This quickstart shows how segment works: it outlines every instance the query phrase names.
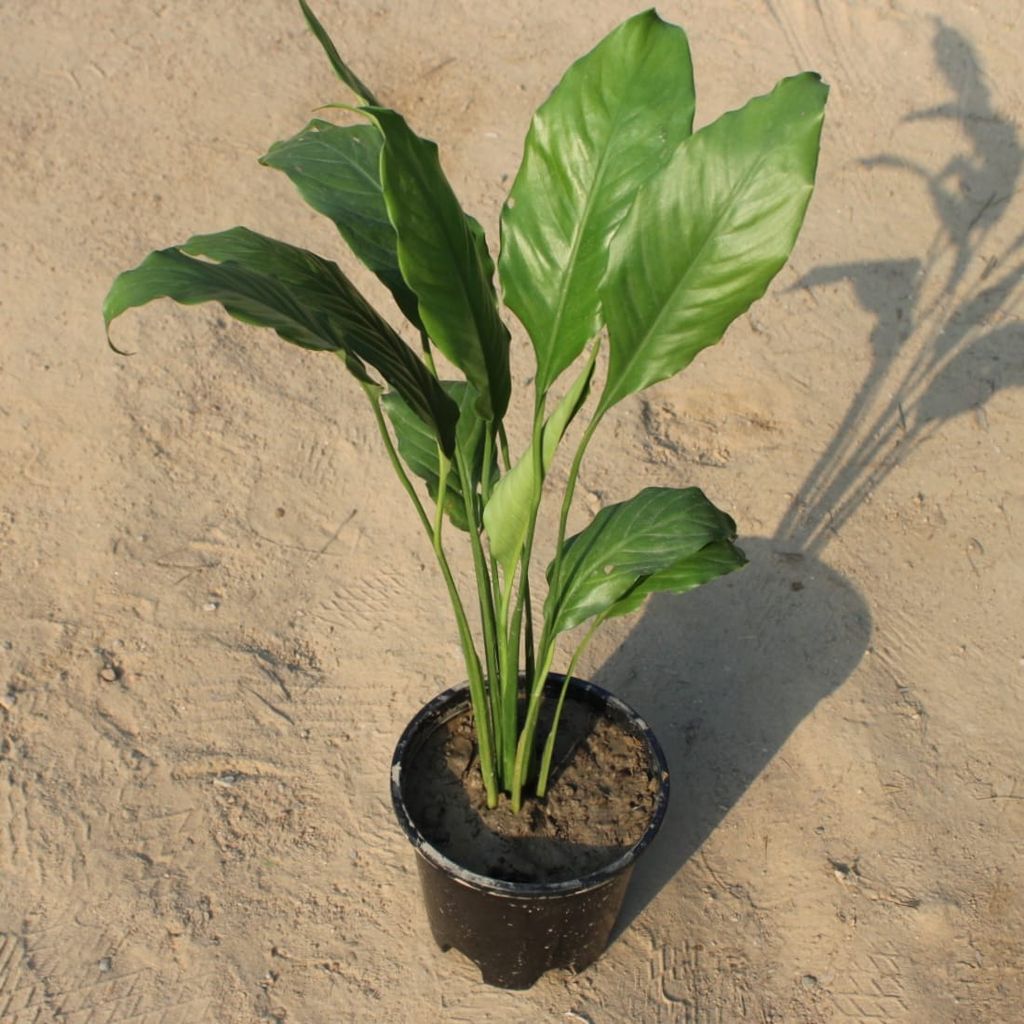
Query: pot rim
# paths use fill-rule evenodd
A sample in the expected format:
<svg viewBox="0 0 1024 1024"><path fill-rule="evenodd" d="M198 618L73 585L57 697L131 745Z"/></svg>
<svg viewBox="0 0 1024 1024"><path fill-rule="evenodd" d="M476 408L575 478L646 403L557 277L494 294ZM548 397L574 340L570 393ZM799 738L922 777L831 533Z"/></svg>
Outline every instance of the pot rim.
<svg viewBox="0 0 1024 1024"><path fill-rule="evenodd" d="M594 683L574 677L569 681L570 689L622 721L646 742L652 765L652 776L660 781L656 802L648 824L642 836L618 858L598 870L576 878L549 882L518 882L495 879L463 867L438 850L422 833L412 819L402 794L403 762L417 737L430 725L439 725L461 709L459 704L468 703L469 689L465 682L442 692L422 707L406 726L395 748L391 766L391 797L397 819L408 840L426 861L469 887L513 898L559 897L600 888L631 867L642 852L654 839L666 814L669 795L669 769L663 750L646 721L620 698ZM548 677L547 686L559 686L565 678L563 674L551 672Z"/></svg>

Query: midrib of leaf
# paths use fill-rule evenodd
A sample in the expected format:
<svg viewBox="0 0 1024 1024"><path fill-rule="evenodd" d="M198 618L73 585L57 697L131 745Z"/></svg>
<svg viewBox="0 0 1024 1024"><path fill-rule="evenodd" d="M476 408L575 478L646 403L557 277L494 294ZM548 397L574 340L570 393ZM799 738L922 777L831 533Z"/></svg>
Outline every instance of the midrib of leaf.
<svg viewBox="0 0 1024 1024"><path fill-rule="evenodd" d="M720 224L725 218L725 213L741 186L746 186L750 179L767 160L767 155L763 155L739 180L729 192L729 203L723 203L723 210L715 218L696 251L691 258L687 270L665 298L657 315L648 330L644 333L621 371L620 376L625 378L634 365L651 336L655 333L662 320L667 314L673 300L678 293L685 288L693 271L694 266L716 233Z"/></svg>
<svg viewBox="0 0 1024 1024"><path fill-rule="evenodd" d="M488 376L490 368L482 342L483 338L480 319L480 311L473 297L470 278L468 276L471 266L476 264L475 249L471 241L469 228L464 218L453 218L453 224L449 225L445 217L444 234L446 241L454 252L460 240L452 236L451 231L456 220L464 226L462 242L469 241L469 260L456 260L458 275L476 333L481 345L481 354L485 370ZM429 194L429 185L417 166L415 172L421 194Z"/></svg>
<svg viewBox="0 0 1024 1024"><path fill-rule="evenodd" d="M576 258L581 239L588 225L599 184L603 183L613 139L613 132L608 132L608 141L603 148L594 177L592 186L588 193L582 216L578 219L570 251L571 257L569 262L570 272L564 277L564 285L561 289L557 309L552 328L547 339L547 352L554 353L553 342L558 338L567 300L570 293L570 285L576 274L577 269ZM622 112L625 108L626 103L620 103L615 109L613 125L616 129L622 118ZM550 372L549 367L544 368Z"/></svg>
<svg viewBox="0 0 1024 1024"><path fill-rule="evenodd" d="M600 572L584 573L586 561L590 553L606 534L611 523L625 533L621 541L610 547L601 561L607 564L636 558L637 552L642 556L650 543L666 543L676 535L671 524L643 534L646 543L638 547L633 544L632 525L642 521L645 512L657 498L653 496L646 500L642 506L632 509L629 519L621 519L616 523L614 517L606 520L604 528L591 538L587 549L583 551L571 575L566 580L562 590L563 598L558 602L558 618L569 605L566 598L580 579L602 579ZM620 566L607 578L635 574L640 579L644 579L656 572L662 571L664 567L634 566ZM692 502L687 502L685 510L687 521L684 525L690 528L689 533L700 533L715 526L702 514L695 528L692 519Z"/></svg>
<svg viewBox="0 0 1024 1024"><path fill-rule="evenodd" d="M354 167L358 175L371 185L370 190L378 194L383 194L379 176L375 179L368 170L361 165L353 161L350 161L350 166ZM324 145L328 145L325 140ZM326 159L322 162L328 162Z"/></svg>
<svg viewBox="0 0 1024 1024"><path fill-rule="evenodd" d="M356 161L348 160L347 165L355 171L358 177L362 178L370 187L360 195L371 194L383 196L383 193L379 176L375 179L369 171ZM336 153L327 140L324 133L317 128L311 134L315 135L319 144L329 151ZM329 156L320 157L314 156L304 158L307 163L321 163L327 165L333 165L337 161ZM375 223L390 223L388 219L372 218L366 217L367 220L371 220ZM339 130L343 130L339 126L331 125Z"/></svg>
<svg viewBox="0 0 1024 1024"><path fill-rule="evenodd" d="M339 152L328 140L330 133L325 131L315 121L296 136L282 141L279 145L278 152L287 151L298 146L300 138L304 134L310 139L314 139L319 146L333 153ZM363 167L351 160L347 160L347 164L355 169L364 178L372 184L380 185ZM313 155L304 158L307 162L332 164L337 161L329 157L321 157ZM337 131L345 131L344 127L328 122L323 122L324 125ZM272 155L269 151L267 157ZM370 127L368 124L362 127Z"/></svg>
<svg viewBox="0 0 1024 1024"><path fill-rule="evenodd" d="M594 179L594 183L589 191L584 207L583 214L578 220L573 234L569 261L570 271L563 279L552 327L548 335L546 352L554 354L554 343L559 335L572 280L575 276L577 267L576 260L580 243L589 220L595 199L598 184L603 178L608 158L608 153L611 147L610 143L604 147ZM545 371L550 372L549 366L545 366ZM550 355L547 362L551 362Z"/></svg>
<svg viewBox="0 0 1024 1024"><path fill-rule="evenodd" d="M376 180L362 167L354 162L350 162L349 166L355 170L358 176L366 181L370 186L362 195L372 194L381 195L380 182ZM306 158L307 162L329 164L333 162L327 157L315 157L311 158Z"/></svg>
<svg viewBox="0 0 1024 1024"><path fill-rule="evenodd" d="M605 536L610 524L614 524L616 518L608 516L601 531L594 534L589 540L588 547L581 554L570 576L566 579L561 591L563 596L558 605L559 616L566 605L565 598L571 591L580 578L586 579L585 570L587 557L596 545L600 545L601 539ZM629 541L628 537L623 537L622 541L611 547L603 561L610 562L613 557L629 550ZM638 518L638 513L635 509L633 515L626 524L635 523ZM643 507L648 507L652 499L648 499ZM653 536L659 537L668 535L662 532Z"/></svg>

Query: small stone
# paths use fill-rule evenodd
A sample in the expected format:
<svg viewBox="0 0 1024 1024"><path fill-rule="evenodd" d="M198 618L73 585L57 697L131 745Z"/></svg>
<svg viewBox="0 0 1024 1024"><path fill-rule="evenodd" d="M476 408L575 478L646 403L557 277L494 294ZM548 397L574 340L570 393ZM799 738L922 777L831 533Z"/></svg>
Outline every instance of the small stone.
<svg viewBox="0 0 1024 1024"><path fill-rule="evenodd" d="M801 978L801 985L806 989L812 989L818 986L818 979L815 975L807 974Z"/></svg>
<svg viewBox="0 0 1024 1024"><path fill-rule="evenodd" d="M212 612L216 611L219 607L219 602L214 600L206 602L203 606L203 610L206 612Z"/></svg>
<svg viewBox="0 0 1024 1024"><path fill-rule="evenodd" d="M105 973L111 971L112 967L112 961L111 957L104 957L99 961L98 966L99 970Z"/></svg>

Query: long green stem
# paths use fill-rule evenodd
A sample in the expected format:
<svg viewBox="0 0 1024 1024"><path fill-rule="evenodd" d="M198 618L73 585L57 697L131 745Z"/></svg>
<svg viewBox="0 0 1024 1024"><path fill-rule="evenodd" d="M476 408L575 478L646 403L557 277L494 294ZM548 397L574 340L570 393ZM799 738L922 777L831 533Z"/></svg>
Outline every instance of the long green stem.
<svg viewBox="0 0 1024 1024"><path fill-rule="evenodd" d="M484 426L485 431L483 453L483 462L481 478L481 496L483 505L487 505L491 492L491 476L490 467L495 458L495 442L493 425L488 422Z"/></svg>
<svg viewBox="0 0 1024 1024"><path fill-rule="evenodd" d="M520 677L519 672L519 658L521 646L523 655L523 676L529 687L535 676L536 657L530 585L528 578L523 581L519 599L516 603L511 623L507 623L507 608L503 609L507 640L506 649L507 662L502 666L503 682L507 687L503 692L502 728L506 730L505 753L502 762L503 777L502 782L506 790L511 788L514 774L516 745L518 737ZM511 594L511 579L505 594L506 600Z"/></svg>
<svg viewBox="0 0 1024 1024"><path fill-rule="evenodd" d="M497 805L498 793L493 753L492 732L482 670L462 601L439 539L435 542L435 530L396 451L381 408L379 390L371 385L363 384L363 388L369 400L391 464L413 505L436 554L456 619L460 642L469 678L470 696L476 727L481 769L489 808Z"/></svg>
<svg viewBox="0 0 1024 1024"><path fill-rule="evenodd" d="M451 464L449 460L438 445L438 463L439 469L437 494L432 538L435 554L443 558L442 534L444 519L444 508L447 495L448 478Z"/></svg>
<svg viewBox="0 0 1024 1024"><path fill-rule="evenodd" d="M378 429L380 433L393 468L400 482L410 499L428 537L433 541L433 527L420 499L400 460L388 430L381 406L378 390L374 386L360 382L370 402Z"/></svg>
<svg viewBox="0 0 1024 1024"><path fill-rule="evenodd" d="M536 528L537 514L544 484L543 447L544 399L542 395L538 395L535 407L530 449L534 481L534 491L536 502L531 512L523 547L519 560L519 586L513 619L517 647L524 606L529 590L529 571ZM528 677L527 686L532 685L532 677Z"/></svg>
<svg viewBox="0 0 1024 1024"><path fill-rule="evenodd" d="M579 443L571 465L562 503L554 559L552 565L549 583L549 592L556 596L560 593L561 583L561 570L564 553L567 524L583 457L603 414L598 413L589 423ZM539 646L541 660L550 662L553 655L555 636L553 632L554 618L557 614L557 600L550 602L544 619Z"/></svg>
<svg viewBox="0 0 1024 1024"><path fill-rule="evenodd" d="M543 436L544 398L538 393L535 405L534 420L530 449L537 505L532 510L523 547L518 560L519 579L516 599L510 624L508 617L508 606L516 570L514 564L504 586L501 624L504 631L504 657L502 667L502 703L501 720L504 733L502 767L504 788L511 789L514 785L518 731L519 703L519 682L518 663L525 608L526 618L526 678L528 687L532 686L533 652L532 648L533 632L529 602L529 570L539 502L543 486L542 440Z"/></svg>
<svg viewBox="0 0 1024 1024"><path fill-rule="evenodd" d="M498 423L498 436L503 465L506 472L511 469L511 461L508 441L506 432L503 423Z"/></svg>
<svg viewBox="0 0 1024 1024"><path fill-rule="evenodd" d="M536 788L537 798L543 798L546 794L557 732L569 684L573 676L579 659L604 619L599 616L595 620L572 655L560 692L550 725L541 759Z"/></svg>
<svg viewBox="0 0 1024 1024"><path fill-rule="evenodd" d="M517 746L512 792L512 808L518 811L522 801L522 788L526 780L529 755L532 750L544 686L554 658L556 636L553 631L556 608L554 602L545 616L538 651L539 668L531 681L526 717ZM571 465L561 508L555 557L552 568L550 582L550 592L557 595L560 584L561 566L568 518L583 457L587 447L601 419L599 413L589 423L580 441Z"/></svg>
<svg viewBox="0 0 1024 1024"><path fill-rule="evenodd" d="M568 518L572 503L583 457L603 414L598 412L589 423L582 436L570 468L560 513L559 526L551 578L551 587L556 589L560 581L560 575Z"/></svg>
<svg viewBox="0 0 1024 1024"><path fill-rule="evenodd" d="M509 615L513 577L508 577L502 585L499 606L498 627L501 646L499 660L500 684L500 706L498 714L501 754L499 761L502 787L507 790L511 785L515 753L515 741L517 732L518 662L518 629L510 628Z"/></svg>
<svg viewBox="0 0 1024 1024"><path fill-rule="evenodd" d="M504 751L506 738L502 723L503 684L507 645L505 635L501 596L500 572L497 560L487 547L490 569L491 605L496 612L495 629L496 649L493 660L497 670L492 676L489 689L490 709L495 725L495 750L500 782L504 788ZM502 428L488 421L485 425L481 483L481 508L485 508L490 498L492 489L491 476L491 464L496 461L495 444L495 433Z"/></svg>
<svg viewBox="0 0 1024 1024"><path fill-rule="evenodd" d="M511 801L513 812L518 813L522 805L522 790L526 780L529 758L533 745L545 681L550 670L553 657L553 648L544 662L542 661L530 692L524 724L518 739L511 791Z"/></svg>
<svg viewBox="0 0 1024 1024"><path fill-rule="evenodd" d="M456 446L455 457L466 507L471 548L477 585L487 670L487 695L488 707L494 718L495 696L499 681L495 615L490 574L481 541L481 533L471 472L463 454Z"/></svg>
<svg viewBox="0 0 1024 1024"><path fill-rule="evenodd" d="M495 431L492 423L486 423L485 428L481 490L482 507L486 505L491 495L491 464L495 459ZM491 601L492 613L501 607L501 588L498 561L488 552L490 571ZM496 640L496 660L500 671L501 654L505 646L505 638L502 617L495 620ZM501 681L500 676L495 677L494 685L500 687Z"/></svg>
<svg viewBox="0 0 1024 1024"><path fill-rule="evenodd" d="M555 653L554 636L547 614L542 628L539 647L535 647L529 575L538 509L542 498L545 473L544 458L544 438L546 394L538 390L535 394L533 430L531 444L535 499L520 560L519 592L513 617L511 633L515 640L517 652L524 613L526 618L525 653L528 699L525 720L517 741L511 787L513 807L517 810L521 803L523 785L532 768L535 733L541 698ZM599 413L587 427L577 448L570 470L560 514L558 536L550 586L557 589L568 517L572 502L583 456L601 418ZM600 345L595 343L584 371L588 383ZM507 754L502 763L507 770Z"/></svg>
<svg viewBox="0 0 1024 1024"><path fill-rule="evenodd" d="M533 680L536 660L535 641L534 635L532 601L529 581L527 580L525 590L523 606L525 615L524 646L525 648L524 659L526 678ZM518 624L515 632L518 637Z"/></svg>

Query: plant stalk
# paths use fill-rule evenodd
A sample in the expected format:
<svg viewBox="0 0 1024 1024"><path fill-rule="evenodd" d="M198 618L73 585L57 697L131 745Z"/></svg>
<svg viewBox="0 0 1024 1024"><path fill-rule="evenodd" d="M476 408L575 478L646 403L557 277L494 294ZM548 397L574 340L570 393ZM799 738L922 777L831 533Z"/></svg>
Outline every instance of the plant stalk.
<svg viewBox="0 0 1024 1024"><path fill-rule="evenodd" d="M526 780L529 754L532 750L544 686L554 658L555 640L552 630L557 612L557 601L552 603L545 616L539 647L539 669L530 681L529 698L526 717L517 746L512 792L513 809L517 811L521 807L523 786ZM587 447L602 417L598 412L588 425L577 448L570 470L561 508L556 551L549 584L549 593L557 595L560 583L561 567L568 518L583 457Z"/></svg>
<svg viewBox="0 0 1024 1024"><path fill-rule="evenodd" d="M506 789L514 790L515 785L519 710L519 682L518 663L525 610L526 620L526 687L532 688L534 663L532 609L529 604L529 568L537 516L542 493L544 476L542 451L544 411L544 395L537 393L530 449L537 502L532 510L523 547L518 560L519 579L516 599L510 625L506 614L502 621L505 630L506 659L502 667L502 727L504 731L503 783ZM511 592L516 567L514 565L510 578L505 581L506 601Z"/></svg>
<svg viewBox="0 0 1024 1024"><path fill-rule="evenodd" d="M526 779L529 759L534 740L544 686L553 658L553 649L542 663L538 674L534 679L528 703L524 724L518 739L511 792L511 801L513 813L518 813L522 805L522 792Z"/></svg>
<svg viewBox="0 0 1024 1024"><path fill-rule="evenodd" d="M495 696L499 683L497 636L491 579L481 540L481 529L477 512L476 496L471 473L463 453L456 446L455 457L465 501L478 595L487 671L487 677L485 690L488 710L492 720L496 719L495 708Z"/></svg>
<svg viewBox="0 0 1024 1024"><path fill-rule="evenodd" d="M599 412L589 423L581 439L571 465L562 503L556 547L549 582L549 594L557 598L546 608L539 646L541 660L550 663L553 656L555 637L552 632L558 611L558 597L561 586L561 573L568 517L572 503L583 457L601 419L603 414Z"/></svg>
<svg viewBox="0 0 1024 1024"><path fill-rule="evenodd" d="M543 750L536 786L536 794L539 799L546 795L554 748L563 707L569 684L574 675L575 669L579 659L595 634L600 624L604 621L599 615L584 636L573 654L565 675Z"/></svg>
<svg viewBox="0 0 1024 1024"><path fill-rule="evenodd" d="M481 770L489 807L497 807L498 793L493 751L492 729L482 670L462 601L440 540L439 529L435 540L435 530L402 464L390 435L381 407L379 392L374 386L360 382L369 400L391 464L413 505L436 554L456 619L460 642L469 679L471 703L476 726Z"/></svg>
<svg viewBox="0 0 1024 1024"><path fill-rule="evenodd" d="M501 748L500 767L502 788L508 790L512 783L518 720L518 628L509 629L509 613L514 576L504 581L499 608L498 626L501 639L500 664L500 707L498 711L499 726L497 731L501 734Z"/></svg>

